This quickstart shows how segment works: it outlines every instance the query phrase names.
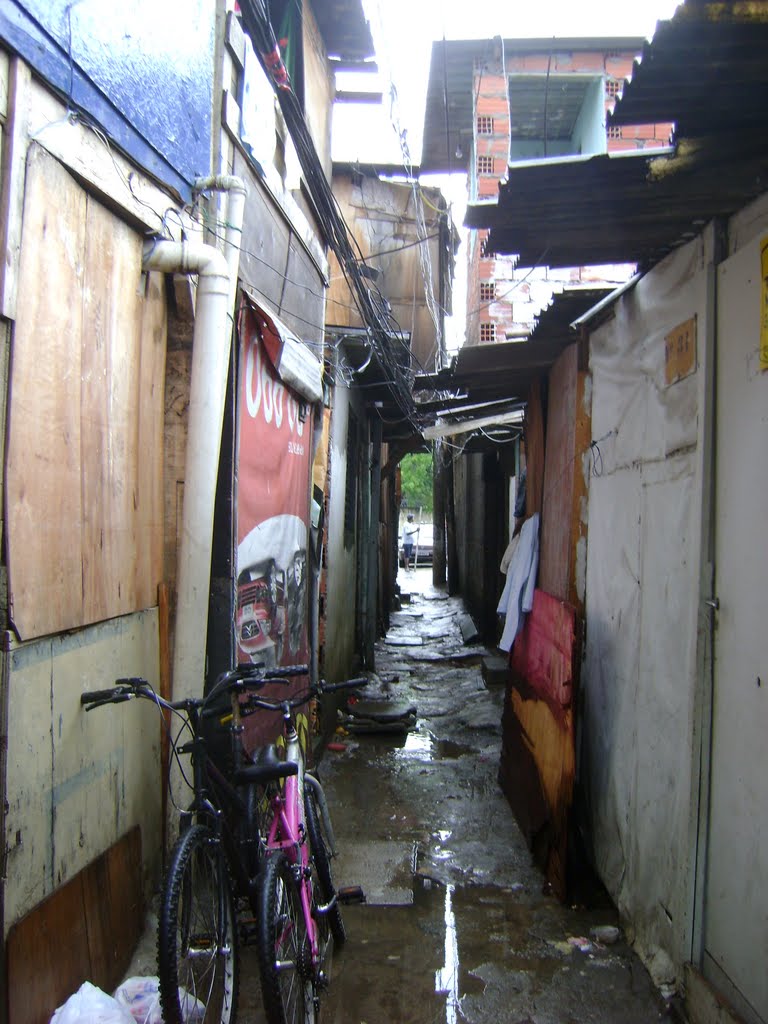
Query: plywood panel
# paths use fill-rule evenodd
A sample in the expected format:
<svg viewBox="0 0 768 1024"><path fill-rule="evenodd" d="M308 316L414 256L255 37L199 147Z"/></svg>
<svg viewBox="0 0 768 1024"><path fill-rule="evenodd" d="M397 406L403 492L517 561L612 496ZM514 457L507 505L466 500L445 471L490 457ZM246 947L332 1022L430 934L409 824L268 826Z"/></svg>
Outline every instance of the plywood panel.
<svg viewBox="0 0 768 1024"><path fill-rule="evenodd" d="M40 904L10 930L7 943L8 989L8 1019L15 1024L47 1024L54 1010L87 980L106 991L112 991L121 979L130 961L140 934L143 912L141 893L141 835L137 826L100 857Z"/></svg>
<svg viewBox="0 0 768 1024"><path fill-rule="evenodd" d="M82 876L78 875L11 929L8 936L7 949L8 1020L18 1024L48 1024L54 1010L86 980L89 960L87 927L83 909L83 895Z"/></svg>
<svg viewBox="0 0 768 1024"><path fill-rule="evenodd" d="M141 237L82 190L61 166L37 146L30 147L20 277L20 317L15 327L9 418L8 505L9 564L13 622L22 638L57 632L153 606L162 572L162 431L165 340L165 301L161 274L146 281L141 272Z"/></svg>
<svg viewBox="0 0 768 1024"><path fill-rule="evenodd" d="M16 322L13 339L7 473L7 504L9 580L11 617L22 636L40 635L53 629L77 625L81 617L80 573L82 509L80 487L80 340L82 333L83 252L86 196L71 177L37 146L31 146L28 159L17 307L25 312Z"/></svg>
<svg viewBox="0 0 768 1024"><path fill-rule="evenodd" d="M135 608L132 525L135 506L139 335L138 304L135 288L141 274L141 253L139 237L96 202L88 201L86 211L84 321L89 333L82 346L81 402L84 431L82 446L83 533L83 615L86 622L101 618L105 609L115 615Z"/></svg>

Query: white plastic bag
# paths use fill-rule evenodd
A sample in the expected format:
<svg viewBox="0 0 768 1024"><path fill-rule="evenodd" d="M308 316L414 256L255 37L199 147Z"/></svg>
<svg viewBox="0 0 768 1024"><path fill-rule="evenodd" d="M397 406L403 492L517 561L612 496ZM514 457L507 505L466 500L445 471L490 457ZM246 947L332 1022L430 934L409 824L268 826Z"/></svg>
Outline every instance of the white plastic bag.
<svg viewBox="0 0 768 1024"><path fill-rule="evenodd" d="M155 976L137 976L124 981L113 994L120 1005L128 1010L132 1024L163 1024L159 995L159 979ZM205 1019L206 1005L179 986L179 1002L182 1009L184 1024L197 1024Z"/></svg>
<svg viewBox="0 0 768 1024"><path fill-rule="evenodd" d="M85 982L53 1015L50 1024L135 1024L134 1017L112 997L89 982Z"/></svg>
<svg viewBox="0 0 768 1024"><path fill-rule="evenodd" d="M114 996L118 1003L127 1009L133 1020L139 1024L163 1024L159 998L159 979L155 976L138 976L126 980L115 991Z"/></svg>

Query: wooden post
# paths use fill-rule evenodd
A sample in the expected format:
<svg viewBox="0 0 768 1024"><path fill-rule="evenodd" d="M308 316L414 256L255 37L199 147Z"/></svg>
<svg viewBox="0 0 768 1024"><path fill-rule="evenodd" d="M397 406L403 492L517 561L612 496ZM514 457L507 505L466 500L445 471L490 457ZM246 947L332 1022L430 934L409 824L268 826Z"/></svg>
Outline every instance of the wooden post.
<svg viewBox="0 0 768 1024"><path fill-rule="evenodd" d="M367 605L366 630L364 641L366 666L373 669L378 619L377 610L378 600L378 567L381 472L382 423L377 416L371 423L371 459L369 483L370 498L367 543L367 589L365 600Z"/></svg>
<svg viewBox="0 0 768 1024"><path fill-rule="evenodd" d="M167 701L171 699L170 614L169 588L167 582L161 582L158 587L159 653L159 680L160 696ZM167 819L167 809L170 766L169 762L170 744L169 732L171 725L171 712L163 710L161 727L160 754L162 837L162 850L163 864L165 864L168 826Z"/></svg>
<svg viewBox="0 0 768 1024"><path fill-rule="evenodd" d="M441 588L445 586L446 580L446 470L445 457L446 447L439 437L434 441L433 448L433 556L432 568L433 586Z"/></svg>

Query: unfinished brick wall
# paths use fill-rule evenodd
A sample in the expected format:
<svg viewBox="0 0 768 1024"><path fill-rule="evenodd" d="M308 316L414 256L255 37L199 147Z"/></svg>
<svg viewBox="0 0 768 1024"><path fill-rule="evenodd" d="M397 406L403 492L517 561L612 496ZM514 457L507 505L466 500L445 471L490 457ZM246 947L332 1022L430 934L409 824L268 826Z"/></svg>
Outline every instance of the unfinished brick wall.
<svg viewBox="0 0 768 1024"><path fill-rule="evenodd" d="M505 69L501 69L501 48L497 47L495 60L478 63L474 69L473 92L475 99L471 177L471 201L496 199L500 182L506 174L510 148L508 79L514 75L549 76L579 75L603 79L604 111L611 111L633 66L634 52L572 51L506 54ZM529 333L542 309L549 305L554 294L566 287L581 283L621 284L633 272L630 266L554 269L544 267L515 269L513 258L483 255L483 243L489 232L473 232L468 249L467 345L483 343L492 335L499 341L523 337ZM606 148L609 152L661 147L668 144L672 127L669 123L606 129ZM481 285L494 284L494 296L490 298L485 287L481 297Z"/></svg>

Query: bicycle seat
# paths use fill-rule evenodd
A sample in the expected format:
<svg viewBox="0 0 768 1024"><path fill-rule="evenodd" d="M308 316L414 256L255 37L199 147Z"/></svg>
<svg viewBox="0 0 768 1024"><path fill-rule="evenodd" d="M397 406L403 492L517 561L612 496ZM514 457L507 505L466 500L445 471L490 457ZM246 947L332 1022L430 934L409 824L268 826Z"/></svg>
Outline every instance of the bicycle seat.
<svg viewBox="0 0 768 1024"><path fill-rule="evenodd" d="M279 758L275 746L271 744L254 752L253 756L254 760L253 764L242 767L234 773L234 782L239 785L255 783L261 785L287 777L298 774L298 763L294 761L284 761Z"/></svg>

